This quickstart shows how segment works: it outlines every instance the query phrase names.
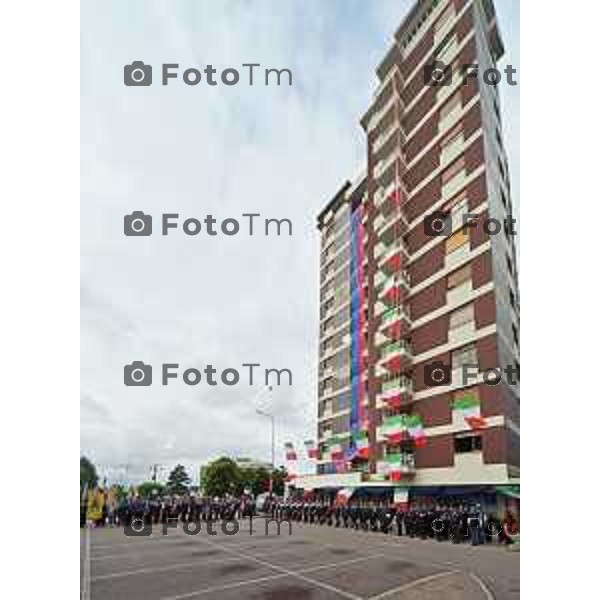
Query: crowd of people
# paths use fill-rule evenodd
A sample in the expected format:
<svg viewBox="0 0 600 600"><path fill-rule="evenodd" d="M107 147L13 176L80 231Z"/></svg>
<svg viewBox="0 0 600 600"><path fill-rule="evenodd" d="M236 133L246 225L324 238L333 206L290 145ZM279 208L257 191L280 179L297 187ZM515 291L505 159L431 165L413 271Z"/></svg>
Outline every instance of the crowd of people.
<svg viewBox="0 0 600 600"><path fill-rule="evenodd" d="M334 497L306 499L298 498L267 498L257 511L257 502L250 496L213 498L190 495L156 497L145 499L135 496L116 502L105 502L102 508L102 516L94 521L95 526L129 526L135 521L150 524L166 523L174 520L184 522L198 521L211 522L262 516L279 521L374 532L385 534L458 543L467 542L476 545L487 543L512 543L518 531L517 519L508 511L502 520L497 514L483 511L481 505L460 503L451 499L434 505L413 507L407 510L398 507L389 500L360 499L338 502ZM81 527L89 520L84 503L81 515Z"/></svg>
<svg viewBox="0 0 600 600"><path fill-rule="evenodd" d="M114 503L108 502L104 503L101 510L102 516L94 520L94 526L130 526L134 520L140 520L146 524L152 524L165 523L169 520L173 519L184 522L195 521L210 521L240 519L255 515L256 509L254 500L250 496L218 498L197 497L193 495L171 496L157 497L144 499L135 495ZM85 502L81 511L81 526L85 525L89 514Z"/></svg>
<svg viewBox="0 0 600 600"><path fill-rule="evenodd" d="M375 532L385 534L425 539L429 538L441 541L450 541L454 543L469 542L474 545L486 543L512 543L517 533L517 521L512 514L508 512L502 520L496 514L484 512L479 504L464 505L457 501L450 501L429 507L420 507L403 510L395 506L391 501L381 500L351 500L346 503L340 503L330 500L290 500L276 500L266 503L265 512L273 519L323 526Z"/></svg>

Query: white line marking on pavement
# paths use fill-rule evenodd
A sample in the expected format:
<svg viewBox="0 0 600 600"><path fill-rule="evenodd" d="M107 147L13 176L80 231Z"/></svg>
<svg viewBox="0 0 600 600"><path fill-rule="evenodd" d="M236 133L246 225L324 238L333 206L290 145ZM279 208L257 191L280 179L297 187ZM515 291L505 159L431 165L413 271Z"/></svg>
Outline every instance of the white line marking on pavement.
<svg viewBox="0 0 600 600"><path fill-rule="evenodd" d="M263 582L271 581L289 576L290 572L283 572L276 575L270 575L258 578L236 582L219 586L215 586L182 594L176 596L164 597L159 600L182 600L188 598L207 594L209 593L218 592ZM338 567L382 556L383 555L377 554L350 560L322 565L304 569L294 572L294 576L299 576L304 574ZM332 586L327 586L330 590L345 596L347 594L341 590L338 590ZM325 585L309 578L299 577L305 579L315 585ZM356 596L352 596L357 600L363 600ZM270 567L276 569L280 570L283 568L277 567ZM242 557L248 559L250 557Z"/></svg>
<svg viewBox="0 0 600 600"><path fill-rule="evenodd" d="M202 559L186 563L176 563L164 566L146 567L124 571L119 571L97 575L92 577L92 581L123 577L136 575L174 570L184 569L192 567L200 567L204 565L219 564L240 560L241 559L235 556L228 558L210 558L203 560ZM258 558L274 555L278 556L285 554L293 553L295 549L286 550L281 550L255 555ZM361 556L355 559L349 559L340 564L350 563L381 555L372 555L370 556ZM330 566L337 566L341 563L334 563ZM118 558L122 558L121 554Z"/></svg>
<svg viewBox="0 0 600 600"><path fill-rule="evenodd" d="M84 562L83 569L84 569L82 581L81 600L89 600L91 597L91 571L90 550L91 542L90 527L87 523L84 530Z"/></svg>
<svg viewBox="0 0 600 600"><path fill-rule="evenodd" d="M486 597L486 600L496 600L492 592L479 576L472 572L468 575L477 583L483 592Z"/></svg>
<svg viewBox="0 0 600 600"><path fill-rule="evenodd" d="M240 559L234 557L229 558L215 559L210 559L202 561L197 560L193 562L185 563L179 563L162 567L161 566L142 568L133 570L108 573L94 576L91 581L93 581L132 576L149 573L155 573L173 570L185 569L192 567L200 567L204 565L221 564L235 561Z"/></svg>
<svg viewBox="0 0 600 600"><path fill-rule="evenodd" d="M380 594L370 597L369 600L380 600L387 597L421 585L442 577L444 577L460 572L456 570L451 571L446 571L418 579L386 591Z"/></svg>
<svg viewBox="0 0 600 600"><path fill-rule="evenodd" d="M329 591L336 593L352 600L363 600L358 596L350 593L330 585L305 576L299 573L274 564L267 561L242 554L240 554L232 550L223 550L228 551L237 556L244 557L257 563L268 567L274 570L279 571L288 575L302 580ZM218 545L207 541L211 545L219 547Z"/></svg>

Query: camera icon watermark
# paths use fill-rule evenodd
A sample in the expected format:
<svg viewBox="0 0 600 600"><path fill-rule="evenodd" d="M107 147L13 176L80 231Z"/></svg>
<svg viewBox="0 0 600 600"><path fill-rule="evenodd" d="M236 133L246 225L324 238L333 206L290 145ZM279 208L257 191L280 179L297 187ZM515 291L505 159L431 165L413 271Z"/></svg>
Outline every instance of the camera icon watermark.
<svg viewBox="0 0 600 600"><path fill-rule="evenodd" d="M451 215L440 210L438 210L425 217L424 222L424 231L426 235L430 237L445 236L449 236L452 232L452 220Z"/></svg>
<svg viewBox="0 0 600 600"><path fill-rule="evenodd" d="M124 215L124 232L126 236L150 236L152 233L152 216L144 214L142 211L135 211L130 215Z"/></svg>
<svg viewBox="0 0 600 600"><path fill-rule="evenodd" d="M146 365L141 361L135 361L128 365L124 365L124 384L127 386L150 386L152 383L152 365Z"/></svg>
<svg viewBox="0 0 600 600"><path fill-rule="evenodd" d="M124 525L124 532L127 537L152 537L152 524L144 521L144 519L140 517L132 519L131 523Z"/></svg>
<svg viewBox="0 0 600 600"><path fill-rule="evenodd" d="M424 84L427 86L434 87L449 86L452 82L452 68L443 62L437 60L432 63L424 66Z"/></svg>
<svg viewBox="0 0 600 600"><path fill-rule="evenodd" d="M443 361L435 361L430 364L424 366L424 383L429 387L433 387L449 385L452 380L452 370L450 365L446 365Z"/></svg>
<svg viewBox="0 0 600 600"><path fill-rule="evenodd" d="M129 65L124 65L124 84L127 86L150 86L152 83L152 65L146 65L141 61L134 61Z"/></svg>

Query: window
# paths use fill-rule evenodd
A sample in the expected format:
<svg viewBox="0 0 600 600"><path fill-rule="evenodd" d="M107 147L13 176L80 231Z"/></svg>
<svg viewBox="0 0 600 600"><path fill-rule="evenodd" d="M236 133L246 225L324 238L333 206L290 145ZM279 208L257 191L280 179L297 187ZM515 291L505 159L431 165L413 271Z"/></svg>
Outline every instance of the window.
<svg viewBox="0 0 600 600"><path fill-rule="evenodd" d="M450 131L444 139L441 144L441 148L442 152L453 144L458 143L459 139L462 143L463 137L463 127L462 123L460 123Z"/></svg>
<svg viewBox="0 0 600 600"><path fill-rule="evenodd" d="M472 276L471 269L471 262L469 264L451 273L448 277L447 285L448 289L453 289L471 280Z"/></svg>
<svg viewBox="0 0 600 600"><path fill-rule="evenodd" d="M446 239L446 253L447 255L451 253L465 245L469 242L469 228L461 228Z"/></svg>
<svg viewBox="0 0 600 600"><path fill-rule="evenodd" d="M452 352L452 368L455 369L460 368L464 365L469 364L477 364L477 350L475 344L470 344Z"/></svg>
<svg viewBox="0 0 600 600"><path fill-rule="evenodd" d="M510 274L510 275L514 275L513 269L513 265L511 260L509 256L507 254L506 258L507 268Z"/></svg>
<svg viewBox="0 0 600 600"><path fill-rule="evenodd" d="M453 35L445 38L438 48L436 52L436 60L438 60L447 63L447 58L451 51L457 47L457 35Z"/></svg>
<svg viewBox="0 0 600 600"><path fill-rule="evenodd" d="M464 156L462 156L457 160L447 169L442 173L442 185L444 185L453 179L458 174L465 169L466 164Z"/></svg>
<svg viewBox="0 0 600 600"><path fill-rule="evenodd" d="M480 435L470 435L466 436L459 436L455 437L454 441L454 445L455 453L465 453L477 451L481 451L482 447L482 441Z"/></svg>
<svg viewBox="0 0 600 600"><path fill-rule="evenodd" d="M452 2L443 12L437 20L434 25L435 32L439 31L449 20L455 16L455 8Z"/></svg>
<svg viewBox="0 0 600 600"><path fill-rule="evenodd" d="M455 329L462 326L474 321L474 305L475 304L471 303L464 306L457 310L453 311L450 315L450 329Z"/></svg>
<svg viewBox="0 0 600 600"><path fill-rule="evenodd" d="M462 107L462 98L460 90L454 94L445 105L441 108L440 113L440 121L442 121L458 107Z"/></svg>

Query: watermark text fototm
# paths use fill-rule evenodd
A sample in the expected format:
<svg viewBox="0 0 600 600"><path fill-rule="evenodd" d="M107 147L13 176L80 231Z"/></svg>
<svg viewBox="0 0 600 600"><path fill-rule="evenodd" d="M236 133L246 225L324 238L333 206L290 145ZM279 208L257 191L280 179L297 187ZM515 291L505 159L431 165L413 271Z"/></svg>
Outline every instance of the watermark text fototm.
<svg viewBox="0 0 600 600"><path fill-rule="evenodd" d="M468 85L470 79L480 80L483 84L495 87L504 79L509 86L516 86L518 83L515 78L517 72L513 65L507 65L502 73L499 69L492 67L486 69L482 69L476 64L463 64L457 68L453 68L442 61L436 60L429 64L425 65L423 69L424 83L427 86L434 87L451 86L456 70L461 77L463 86Z"/></svg>
<svg viewBox="0 0 600 600"><path fill-rule="evenodd" d="M160 68L160 81L163 86L167 86L179 80L188 86L197 86L201 84L211 87L223 85L228 86L236 86L240 81L248 85L262 84L266 86L273 85L286 85L291 86L293 78L291 69L285 68L261 68L261 63L243 63L240 68L229 67L221 70L214 68L212 64L208 64L202 69L194 67L181 68L180 63L163 63ZM147 87L153 85L153 65L146 64L142 61L137 60L124 66L124 84L129 87Z"/></svg>
<svg viewBox="0 0 600 600"><path fill-rule="evenodd" d="M490 368L481 370L479 365L471 363L462 364L459 368L453 370L451 365L447 364L442 361L435 361L424 366L424 383L429 387L445 386L456 382L456 370L460 379L459 383L463 386L468 386L478 381L481 372L483 383L492 386L497 386L504 380L508 385L515 386L519 385L520 377L520 366L509 364L502 368Z"/></svg>
<svg viewBox="0 0 600 600"><path fill-rule="evenodd" d="M180 231L189 236L197 236L202 233L212 237L222 235L231 237L237 235L242 229L250 236L258 235L271 236L292 235L292 223L290 219L284 218L261 218L261 213L245 213L241 215L242 219L236 218L226 218L218 222L210 213L202 218L191 217L181 218L179 213L165 213L160 216L161 226L161 232L163 236L173 235L176 231ZM138 237L153 235L153 218L151 214L146 214L142 211L135 211L124 216L124 235Z"/></svg>
<svg viewBox="0 0 600 600"><path fill-rule="evenodd" d="M161 523L158 531L154 530L152 523L138 516L124 527L124 532L127 537L145 537L168 536L168 530L177 529L180 523L183 531L187 535L194 536L199 534L204 526L209 536L223 535L232 536L240 534L240 523L236 518L224 519L219 521L210 519L206 520L194 519L180 522L178 518L168 518ZM287 519L278 519L266 517L250 517L248 532L251 536L262 531L265 536L282 534L282 525L287 524L288 537L292 535L292 523ZM255 526L255 520L264 520L264 529ZM283 529L285 535L286 528Z"/></svg>
<svg viewBox="0 0 600 600"><path fill-rule="evenodd" d="M461 226L464 234L469 229L475 229L480 226L488 236L494 236L503 232L508 236L514 236L517 234L516 227L516 220L513 216L508 216L502 220L473 213L465 213L461 215ZM424 218L424 232L429 237L439 237L443 236L447 237L451 235L455 226L454 219L451 213L439 210L435 210Z"/></svg>
<svg viewBox="0 0 600 600"><path fill-rule="evenodd" d="M161 368L161 382L163 386L169 385L172 380L182 379L184 383L190 386L198 385L203 381L210 386L216 386L220 384L228 386L234 386L240 383L240 370L233 368L225 368L219 372L210 363L202 369L194 368L187 368L181 371L179 363L162 363ZM272 368L266 368L259 372L254 372L260 368L260 363L243 363L247 377L246 384L251 385L260 384L261 379L259 373L264 375L264 385L292 385L292 370L285 368L280 369ZM141 361L134 361L130 364L124 366L124 385L129 386L151 386L153 381L153 367Z"/></svg>

